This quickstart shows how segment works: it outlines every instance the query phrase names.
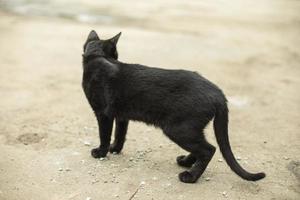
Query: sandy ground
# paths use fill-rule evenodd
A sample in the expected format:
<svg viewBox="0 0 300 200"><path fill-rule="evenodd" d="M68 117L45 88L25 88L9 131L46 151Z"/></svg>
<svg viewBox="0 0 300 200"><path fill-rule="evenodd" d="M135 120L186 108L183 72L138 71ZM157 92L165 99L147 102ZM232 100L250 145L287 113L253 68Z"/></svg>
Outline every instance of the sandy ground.
<svg viewBox="0 0 300 200"><path fill-rule="evenodd" d="M257 4L251 2L233 7L224 3L217 6L203 3L188 7L169 7L156 12L152 17L144 16L145 20L132 21L127 23L119 21L111 25L79 23L71 20L54 18L21 16L2 11L0 13L0 200L84 200L129 199L137 191L133 199L191 199L260 199L265 200L300 199L300 135L299 131L300 125L300 13L299 15L300 1L262 1ZM90 149L98 145L97 123L81 89L81 54L83 43L90 29L95 29L104 38L112 36L119 31L123 32L119 45L120 60L126 62L139 63L166 68L181 68L197 71L220 86L228 97L230 109L230 137L233 150L239 161L247 170L255 172L263 171L268 175L264 180L257 182L247 182L232 173L218 151L206 171L196 184L185 184L178 181L177 174L185 169L176 165L175 157L185 152L167 139L160 130L135 122L130 123L127 142L121 155L110 155L104 160L93 159L90 155ZM212 143L216 144L210 125L206 135Z"/></svg>

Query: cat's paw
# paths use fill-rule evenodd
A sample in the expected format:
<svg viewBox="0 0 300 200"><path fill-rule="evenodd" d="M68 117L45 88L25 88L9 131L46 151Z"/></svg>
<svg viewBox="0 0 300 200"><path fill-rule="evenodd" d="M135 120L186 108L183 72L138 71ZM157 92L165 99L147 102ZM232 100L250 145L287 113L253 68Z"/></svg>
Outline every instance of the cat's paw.
<svg viewBox="0 0 300 200"><path fill-rule="evenodd" d="M101 149L99 148L94 148L96 149L92 149L91 152L92 157L97 158L106 157L106 156L108 152L108 150Z"/></svg>
<svg viewBox="0 0 300 200"><path fill-rule="evenodd" d="M195 161L194 159L190 159L186 156L184 155L180 155L182 156L178 156L176 159L178 165L184 167L188 167L188 168L192 166L195 162Z"/></svg>
<svg viewBox="0 0 300 200"><path fill-rule="evenodd" d="M110 153L115 153L119 154L121 151L123 147L122 145L119 145L115 143L114 143L110 145L109 150Z"/></svg>
<svg viewBox="0 0 300 200"><path fill-rule="evenodd" d="M185 171L179 174L179 179L181 182L188 183L194 183L196 182L198 178L193 176L193 174L187 171Z"/></svg>

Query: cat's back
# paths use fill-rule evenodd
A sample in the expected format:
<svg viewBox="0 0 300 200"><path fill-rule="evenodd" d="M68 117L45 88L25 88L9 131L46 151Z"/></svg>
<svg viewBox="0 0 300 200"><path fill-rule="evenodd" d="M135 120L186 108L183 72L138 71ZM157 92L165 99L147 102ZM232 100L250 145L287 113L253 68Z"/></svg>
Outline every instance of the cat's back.
<svg viewBox="0 0 300 200"><path fill-rule="evenodd" d="M183 114L186 116L192 115L203 116L201 115L213 116L212 112L217 105L226 103L225 97L220 89L214 84L195 72L184 70L173 70L150 67L134 64L119 64L118 83L118 94L117 107L120 113L127 113L127 117L131 119L151 122L150 118L144 119L143 116L153 112L153 117L167 118L180 116Z"/></svg>
<svg viewBox="0 0 300 200"><path fill-rule="evenodd" d="M123 64L122 62L120 70L121 70L126 76L132 80L138 79L140 80L153 82L157 82L180 81L184 79L197 79L201 76L195 72L179 69L166 69L155 67L151 67L143 65L137 64Z"/></svg>
<svg viewBox="0 0 300 200"><path fill-rule="evenodd" d="M142 84L164 87L167 89L173 86L178 89L182 88L184 91L199 90L202 92L215 91L220 91L220 89L213 83L201 75L196 72L180 69L166 69L154 67L149 67L144 65L134 64L122 64L121 68L120 66L121 73L126 81L130 83L135 82L140 82L137 86Z"/></svg>

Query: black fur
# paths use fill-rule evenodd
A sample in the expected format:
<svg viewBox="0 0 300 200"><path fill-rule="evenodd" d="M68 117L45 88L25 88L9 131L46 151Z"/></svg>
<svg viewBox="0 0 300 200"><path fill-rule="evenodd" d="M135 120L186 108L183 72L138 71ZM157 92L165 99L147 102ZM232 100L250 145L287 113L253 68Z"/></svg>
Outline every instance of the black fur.
<svg viewBox="0 0 300 200"><path fill-rule="evenodd" d="M127 64L117 61L118 55L116 45L121 33L109 40L100 40L95 31L92 31L84 45L83 64L83 80L82 85L86 96L97 118L99 127L100 145L98 148L92 150L92 156L96 158L105 157L109 151L119 153L122 149L124 144L129 120L141 121L154 126L161 128L165 134L169 138L181 147L191 153L187 156L181 156L177 157L177 163L182 166L191 168L179 174L179 178L182 182L193 183L201 176L213 156L215 152L216 148L206 141L203 130L210 121L214 118L214 131L223 156L228 164L234 172L244 179L254 181L258 180L266 176L264 173L251 174L244 170L236 161L231 150L228 138L228 116L227 101L221 90L215 85L197 73L184 70L169 70L149 67L136 64ZM114 119L116 124L115 139L112 145L110 145L111 135Z"/></svg>

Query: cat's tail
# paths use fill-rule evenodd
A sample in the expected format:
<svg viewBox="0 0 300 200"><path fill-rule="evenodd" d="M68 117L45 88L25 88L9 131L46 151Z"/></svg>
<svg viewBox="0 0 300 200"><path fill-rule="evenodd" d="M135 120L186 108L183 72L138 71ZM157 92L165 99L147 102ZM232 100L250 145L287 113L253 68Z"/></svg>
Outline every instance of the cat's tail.
<svg viewBox="0 0 300 200"><path fill-rule="evenodd" d="M243 169L236 160L232 152L229 141L228 132L228 109L226 104L221 106L222 107L217 110L214 120L213 127L214 125L214 130L219 147L222 154L227 163L234 172L242 178L246 180L252 181L256 181L261 179L265 177L265 173L250 173Z"/></svg>

